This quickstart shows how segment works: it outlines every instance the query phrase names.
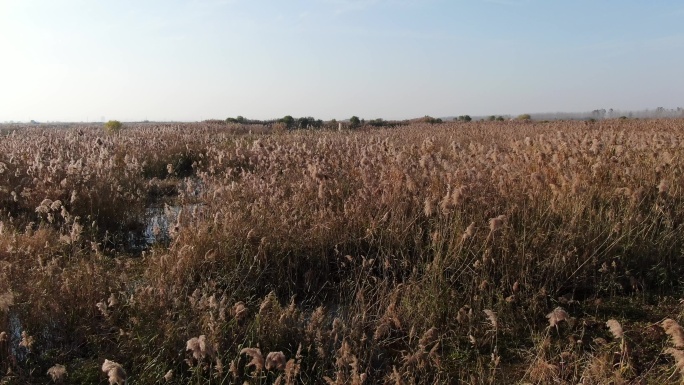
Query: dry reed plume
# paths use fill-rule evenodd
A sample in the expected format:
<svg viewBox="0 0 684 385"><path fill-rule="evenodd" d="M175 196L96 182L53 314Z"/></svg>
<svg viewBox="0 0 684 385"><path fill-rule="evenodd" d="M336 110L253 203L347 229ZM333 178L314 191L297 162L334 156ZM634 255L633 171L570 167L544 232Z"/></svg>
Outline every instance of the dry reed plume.
<svg viewBox="0 0 684 385"><path fill-rule="evenodd" d="M105 360L102 366L102 371L108 376L108 380L110 385L126 385L126 373L120 364L116 363L116 362L105 359Z"/></svg>

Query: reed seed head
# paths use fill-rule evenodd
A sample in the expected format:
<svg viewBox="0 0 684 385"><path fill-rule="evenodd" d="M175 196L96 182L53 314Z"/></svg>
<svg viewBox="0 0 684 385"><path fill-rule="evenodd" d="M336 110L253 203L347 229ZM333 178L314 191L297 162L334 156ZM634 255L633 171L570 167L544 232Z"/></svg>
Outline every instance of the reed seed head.
<svg viewBox="0 0 684 385"><path fill-rule="evenodd" d="M663 321L661 325L668 336L669 334L672 344L677 348L684 348L684 330L675 320L667 318Z"/></svg>
<svg viewBox="0 0 684 385"><path fill-rule="evenodd" d="M494 329L498 329L498 321L497 314L493 311L489 309L485 309L484 312L487 316L489 321Z"/></svg>
<svg viewBox="0 0 684 385"><path fill-rule="evenodd" d="M553 311L548 314L547 314L546 318L548 318L550 327L557 327L558 324L563 321L566 321L570 318L567 312L561 307L556 307Z"/></svg>
<svg viewBox="0 0 684 385"><path fill-rule="evenodd" d="M499 230L503 227L505 223L506 217L505 215L500 215L498 216L489 220L490 230L491 232L495 232Z"/></svg>
<svg viewBox="0 0 684 385"><path fill-rule="evenodd" d="M618 321L614 319L611 319L606 322L606 326L610 329L610 331L614 337L614 338L619 339L623 338L623 331L622 327Z"/></svg>
<svg viewBox="0 0 684 385"><path fill-rule="evenodd" d="M14 304L14 296L12 292L5 292L7 293L0 294L0 311L6 313L8 312L10 307Z"/></svg>
<svg viewBox="0 0 684 385"><path fill-rule="evenodd" d="M121 365L113 361L106 359L105 360L102 366L102 371L107 374L109 383L111 385L125 385L127 376L125 371Z"/></svg>
<svg viewBox="0 0 684 385"><path fill-rule="evenodd" d="M265 361L260 349L258 348L243 348L240 352L240 354L245 354L251 357L251 361L246 365L247 367L252 366L255 368L256 372L260 372L264 369Z"/></svg>
<svg viewBox="0 0 684 385"><path fill-rule="evenodd" d="M51 378L53 382L59 383L63 382L64 379L67 374L67 370L66 370L65 366L64 366L60 364L57 364L48 369L47 373Z"/></svg>
<svg viewBox="0 0 684 385"><path fill-rule="evenodd" d="M279 351L280 352L270 352L267 356L265 362L265 368L268 370L284 370L287 362L287 360L283 352Z"/></svg>

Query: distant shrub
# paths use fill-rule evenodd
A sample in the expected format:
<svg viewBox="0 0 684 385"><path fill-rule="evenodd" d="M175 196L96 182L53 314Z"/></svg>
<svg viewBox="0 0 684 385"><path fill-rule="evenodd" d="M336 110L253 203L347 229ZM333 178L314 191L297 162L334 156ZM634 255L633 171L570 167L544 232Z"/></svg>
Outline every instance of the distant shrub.
<svg viewBox="0 0 684 385"><path fill-rule="evenodd" d="M422 120L423 122L431 124L438 124L443 122L441 118L435 118L426 115Z"/></svg>
<svg viewBox="0 0 684 385"><path fill-rule="evenodd" d="M295 124L295 120L291 115L287 115L278 121L285 124L287 129L289 129L293 128Z"/></svg>
<svg viewBox="0 0 684 385"><path fill-rule="evenodd" d="M316 119L312 117L302 117L298 119L297 120L295 126L302 129L315 128L319 128L323 126L323 121L320 119Z"/></svg>
<svg viewBox="0 0 684 385"><path fill-rule="evenodd" d="M110 120L104 124L104 128L107 133L116 133L120 131L123 127L123 125L120 121L114 120Z"/></svg>
<svg viewBox="0 0 684 385"><path fill-rule="evenodd" d="M371 126L380 127L385 125L385 123L383 119L381 118L377 118L379 119L374 119L369 121L369 123Z"/></svg>
<svg viewBox="0 0 684 385"><path fill-rule="evenodd" d="M531 115L529 114L522 114L517 117L518 120L528 121L531 120Z"/></svg>

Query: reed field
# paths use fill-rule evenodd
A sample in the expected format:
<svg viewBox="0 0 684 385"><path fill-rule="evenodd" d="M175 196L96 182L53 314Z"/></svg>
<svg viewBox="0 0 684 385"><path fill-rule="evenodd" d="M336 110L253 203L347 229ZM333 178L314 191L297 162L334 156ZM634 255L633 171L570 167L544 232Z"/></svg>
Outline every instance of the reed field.
<svg viewBox="0 0 684 385"><path fill-rule="evenodd" d="M271 129L213 122L189 124L127 124L118 132L106 132L101 125L0 127L0 384L593 384L680 384L684 376L684 202L684 119L596 121L415 123L402 127L336 131Z"/></svg>

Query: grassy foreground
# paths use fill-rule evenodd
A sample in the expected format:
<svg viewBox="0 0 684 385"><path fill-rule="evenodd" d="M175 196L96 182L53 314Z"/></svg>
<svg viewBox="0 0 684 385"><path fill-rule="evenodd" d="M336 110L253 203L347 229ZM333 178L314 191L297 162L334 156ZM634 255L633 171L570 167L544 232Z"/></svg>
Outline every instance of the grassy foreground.
<svg viewBox="0 0 684 385"><path fill-rule="evenodd" d="M272 132L222 124L139 125L108 135L99 126L4 128L0 135L0 384L48 383L83 384L287 384L564 384L681 383L684 369L683 295L684 261L684 120L609 120L597 122L510 122L418 124L387 130ZM155 214L168 219L148 225Z"/></svg>

